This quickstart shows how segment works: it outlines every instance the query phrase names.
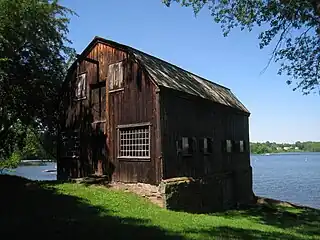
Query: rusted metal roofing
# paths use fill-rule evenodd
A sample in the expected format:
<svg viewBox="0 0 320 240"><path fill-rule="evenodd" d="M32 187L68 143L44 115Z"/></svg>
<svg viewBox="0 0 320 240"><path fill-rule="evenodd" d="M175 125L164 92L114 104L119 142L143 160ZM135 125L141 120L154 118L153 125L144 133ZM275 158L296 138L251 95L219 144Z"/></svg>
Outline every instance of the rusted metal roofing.
<svg viewBox="0 0 320 240"><path fill-rule="evenodd" d="M248 110L237 98L230 89L203 78L165 61L133 48L122 44L99 37L95 37L93 41L89 45L83 52L82 54L92 47L97 41L126 51L135 57L138 62L143 65L148 73L157 85L168 88L184 92L228 106L250 114Z"/></svg>

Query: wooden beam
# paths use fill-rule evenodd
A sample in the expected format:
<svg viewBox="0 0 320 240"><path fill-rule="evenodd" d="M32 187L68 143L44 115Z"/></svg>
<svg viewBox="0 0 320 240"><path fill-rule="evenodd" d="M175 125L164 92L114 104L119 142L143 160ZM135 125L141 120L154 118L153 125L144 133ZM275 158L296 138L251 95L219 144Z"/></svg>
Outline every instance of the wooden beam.
<svg viewBox="0 0 320 240"><path fill-rule="evenodd" d="M82 57L81 55L77 54L77 57L79 61L83 61L82 60L93 63L94 64L99 64L99 60L98 62L97 60L86 57Z"/></svg>
<svg viewBox="0 0 320 240"><path fill-rule="evenodd" d="M105 81L101 81L97 83L91 83L90 86L91 89L95 89L99 88L104 87L106 86L106 82Z"/></svg>

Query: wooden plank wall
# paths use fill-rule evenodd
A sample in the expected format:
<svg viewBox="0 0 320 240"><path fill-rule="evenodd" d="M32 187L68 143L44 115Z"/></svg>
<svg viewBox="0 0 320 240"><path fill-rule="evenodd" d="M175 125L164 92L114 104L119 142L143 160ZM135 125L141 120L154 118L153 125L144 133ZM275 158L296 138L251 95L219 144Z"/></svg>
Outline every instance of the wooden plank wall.
<svg viewBox="0 0 320 240"><path fill-rule="evenodd" d="M96 172L97 163L96 165L93 158L95 157L93 152L95 141L93 137L93 126L90 124L97 118L90 106L92 98L97 99L97 96L93 96L89 85L99 82L104 82L107 76L108 65L117 62L121 61L127 58L127 53L113 48L104 44L98 43L94 47L88 51L84 57L99 61L99 65L83 60L80 62L78 70L74 69L67 80L66 88L64 90L63 103L64 107L63 122L61 130L74 129L81 129L81 159L72 165L72 177L81 177ZM76 74L87 73L86 90L87 99L74 101L74 96L76 80ZM102 95L102 100L106 97ZM106 95L106 91L102 94Z"/></svg>
<svg viewBox="0 0 320 240"><path fill-rule="evenodd" d="M130 182L142 182L154 184L159 182L160 176L159 158L156 154L156 136L155 132L157 128L157 119L158 113L156 109L156 88L137 64L131 61L127 61L124 65L124 87L123 91L110 92L109 96L110 116L110 148L110 159L114 165L115 171L113 177L115 181ZM150 150L151 156L149 160L129 159L117 159L117 131L116 126L121 125L139 123L145 123L150 121L151 125L151 143Z"/></svg>
<svg viewBox="0 0 320 240"><path fill-rule="evenodd" d="M73 73L70 74L70 78L68 80L68 85L66 90L65 88L65 95L64 100L66 112L66 127L75 128L79 127L79 122L82 122L83 115L80 111L81 107L87 109L89 106L90 84L98 83L96 81L105 81L106 77L107 77L108 65L117 62L121 61L127 58L127 54L123 51L117 50L109 46L99 43L97 43L93 48L85 57L87 57L94 60L99 61L99 68L96 64L83 60L80 62L78 72L79 74L83 73L87 73L87 94L88 98L84 100L80 101L74 101L74 92L76 80L77 69L74 69ZM99 76L97 79L97 72L99 72Z"/></svg>
<svg viewBox="0 0 320 240"><path fill-rule="evenodd" d="M164 178L169 178L179 176L186 176L199 177L205 175L224 172L229 172L238 169L247 169L250 165L250 157L249 152L241 153L227 153L222 150L224 141L228 139L233 140L245 140L248 144L249 140L248 117L229 108L179 92L166 89L161 89L161 108L163 113L161 117L162 138L164 163ZM193 137L197 139L204 137L213 137L213 153L207 156L200 152L198 148L191 156L182 157L177 155L176 145L175 142L182 137Z"/></svg>
<svg viewBox="0 0 320 240"><path fill-rule="evenodd" d="M223 205L228 206L237 202L244 203L249 203L253 196L252 187L252 169L250 165L249 132L248 116L230 108L179 92L166 89L161 89L161 122L164 172L163 179L180 176L184 176L199 177L209 175L219 176L221 174L226 176L223 181L222 196ZM183 157L177 154L176 146L175 142L182 137L192 137L196 139L207 137L213 137L213 153L210 155L204 155L195 145L197 151L190 156ZM246 150L244 153L236 152L228 153L224 151L225 140L244 140L247 145Z"/></svg>
<svg viewBox="0 0 320 240"><path fill-rule="evenodd" d="M157 183L161 180L160 172L161 168L159 155L160 149L156 145L156 137L159 139L157 132L159 125L157 121L159 111L157 111L157 96L155 87L137 64L128 59L127 53L101 43L97 43L87 54L85 57L99 61L99 68L96 64L86 61L80 62L78 73L87 72L87 94L88 98L80 101L73 101L73 93L75 89L76 73L76 68L70 77L68 88L65 92L65 129L81 129L81 159L72 165L65 164L71 167L72 177L82 177L97 171L97 164L94 159L96 158L95 151L96 137L95 139L91 123L98 120L99 115L94 112L98 107L91 109L90 103L99 101L98 90L90 91L90 84L106 81L108 74L109 65L122 61L125 67L124 72L124 87L123 91L109 92L109 84L106 82L105 99L105 108L107 124L106 128L106 143L105 170L112 170L113 181ZM151 122L151 147L150 145L151 156L148 161L143 161L136 159L119 160L117 157L117 133L116 129L117 125L140 123L143 122Z"/></svg>

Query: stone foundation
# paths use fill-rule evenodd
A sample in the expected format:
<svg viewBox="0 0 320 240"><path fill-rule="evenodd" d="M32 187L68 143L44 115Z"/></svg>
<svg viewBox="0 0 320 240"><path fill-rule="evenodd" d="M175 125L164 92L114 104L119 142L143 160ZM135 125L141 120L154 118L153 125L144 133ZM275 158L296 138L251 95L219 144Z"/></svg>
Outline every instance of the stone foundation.
<svg viewBox="0 0 320 240"><path fill-rule="evenodd" d="M215 212L222 211L233 208L239 204L249 203L253 198L250 180L250 176L247 176L246 180L242 182L238 177L240 177L240 173L237 174L227 173L217 174L199 179L195 179L188 177L184 177L168 179L162 181L159 187L164 203L163 202L164 207L171 210L201 213ZM242 194L241 191L240 186L245 190Z"/></svg>

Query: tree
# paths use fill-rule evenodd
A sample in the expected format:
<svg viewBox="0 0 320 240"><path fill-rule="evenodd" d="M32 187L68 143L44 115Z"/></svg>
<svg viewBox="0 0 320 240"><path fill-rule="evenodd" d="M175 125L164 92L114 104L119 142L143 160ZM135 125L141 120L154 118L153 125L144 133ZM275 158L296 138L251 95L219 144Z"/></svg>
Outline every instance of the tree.
<svg viewBox="0 0 320 240"><path fill-rule="evenodd" d="M38 130L54 131L56 124L58 93L66 72L66 64L70 56L74 55L74 50L68 46L71 43L67 37L69 18L70 14L75 14L71 10L60 5L57 0L0 0L0 119L0 160L7 159L20 145L15 143L19 138L20 140L26 136L26 129L30 126ZM17 122L23 130L16 133L15 129Z"/></svg>
<svg viewBox="0 0 320 240"><path fill-rule="evenodd" d="M34 130L35 129L27 128L26 133L26 135L24 145L22 151L22 157L25 159L35 159L39 158L42 154L42 147L39 140L39 135L38 137Z"/></svg>
<svg viewBox="0 0 320 240"><path fill-rule="evenodd" d="M16 168L20 162L21 158L20 152L18 151L14 151L8 159L2 160L0 162L0 174L3 174L4 170L13 169L11 168Z"/></svg>
<svg viewBox="0 0 320 240"><path fill-rule="evenodd" d="M162 0L168 7L173 2L179 2L184 6L192 6L196 15L204 6L208 7L215 22L221 24L224 36L227 36L232 29L238 26L242 31L246 29L250 31L255 27L260 27L263 29L259 36L260 44L261 49L275 42L275 46L271 57L269 63L273 60L280 63L278 74L286 73L288 77L287 84L297 83L293 90L300 89L305 94L312 92L316 92L320 95L320 36L320 0L181 0Z"/></svg>

